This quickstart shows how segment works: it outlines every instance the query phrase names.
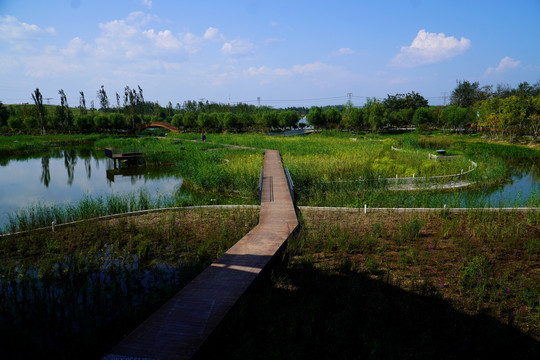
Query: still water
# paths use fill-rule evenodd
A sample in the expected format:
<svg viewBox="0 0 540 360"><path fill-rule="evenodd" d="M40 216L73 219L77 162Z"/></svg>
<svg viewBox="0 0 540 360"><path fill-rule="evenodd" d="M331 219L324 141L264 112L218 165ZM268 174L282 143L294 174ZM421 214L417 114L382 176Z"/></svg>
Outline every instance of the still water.
<svg viewBox="0 0 540 360"><path fill-rule="evenodd" d="M143 188L148 191L151 196L170 195L182 185L182 178L171 169L150 169L143 166L125 167L119 166L115 169L112 160L105 157L103 150L99 151L91 148L68 148L60 150L53 150L43 153L26 156L0 158L0 229L8 223L8 214L23 208L37 204L47 204L71 202L75 203L90 194L93 198L112 194L119 195L130 193Z"/></svg>
<svg viewBox="0 0 540 360"><path fill-rule="evenodd" d="M20 209L39 204L76 203L89 194L94 198L101 196L129 194L144 188L152 197L171 195L182 186L182 178L173 168L155 169L139 166L130 167L122 166L115 168L112 160L105 157L103 150L96 150L92 148L79 147L52 150L38 154L0 158L0 230L8 224L8 214L13 213ZM526 206L530 204L531 197L535 199L536 205L540 200L540 168L528 160L507 162L508 174L504 184L479 191L464 189L444 195L449 199L442 201L452 205L452 197L459 196L459 206L493 206L497 207Z"/></svg>

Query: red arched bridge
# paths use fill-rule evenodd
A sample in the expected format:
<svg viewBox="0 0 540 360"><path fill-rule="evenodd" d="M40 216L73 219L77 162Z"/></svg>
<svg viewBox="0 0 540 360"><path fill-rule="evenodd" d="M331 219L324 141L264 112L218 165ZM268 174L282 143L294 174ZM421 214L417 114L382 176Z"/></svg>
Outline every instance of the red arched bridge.
<svg viewBox="0 0 540 360"><path fill-rule="evenodd" d="M137 128L138 131L144 130L144 129L152 127L161 127L169 130L173 132L177 132L180 130L168 122L151 122L149 123L143 124L138 127Z"/></svg>

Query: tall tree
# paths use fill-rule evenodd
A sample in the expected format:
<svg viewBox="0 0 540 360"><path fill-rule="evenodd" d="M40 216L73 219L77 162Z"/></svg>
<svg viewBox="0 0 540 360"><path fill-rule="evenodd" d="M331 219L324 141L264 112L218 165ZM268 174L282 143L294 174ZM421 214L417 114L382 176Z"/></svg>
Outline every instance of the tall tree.
<svg viewBox="0 0 540 360"><path fill-rule="evenodd" d="M383 126L385 122L385 108L382 102L374 98L367 98L366 102L363 108L367 122L370 126L372 131L378 132Z"/></svg>
<svg viewBox="0 0 540 360"><path fill-rule="evenodd" d="M44 121L45 113L44 115L45 110L43 104L43 100L42 95L39 90L39 88L36 88L34 92L33 94L32 92L32 97L35 103L37 112L38 113L39 125L40 126L42 135L45 133L45 126Z"/></svg>
<svg viewBox="0 0 540 360"><path fill-rule="evenodd" d="M73 124L73 115L67 101L67 98L63 89L59 89L60 101L60 105L57 109L57 119L61 127L65 130L69 129Z"/></svg>
<svg viewBox="0 0 540 360"><path fill-rule="evenodd" d="M171 117L171 119L174 114L173 106L171 101L169 101L167 105L166 111L166 115L167 117Z"/></svg>
<svg viewBox="0 0 540 360"><path fill-rule="evenodd" d="M472 83L466 80L462 81L457 81L457 86L453 91L451 95L451 104L456 105L460 107L471 107L476 101L481 100L482 97L480 93L479 83L477 82Z"/></svg>
<svg viewBox="0 0 540 360"><path fill-rule="evenodd" d="M342 115L341 114L335 107L330 107L323 112L323 114L326 120L327 125L334 128L334 127L338 127L341 122Z"/></svg>
<svg viewBox="0 0 540 360"><path fill-rule="evenodd" d="M143 90L142 90L141 86L138 85L139 94L136 96L137 104L141 116L145 115L145 102L143 94Z"/></svg>
<svg viewBox="0 0 540 360"><path fill-rule="evenodd" d="M278 116L279 120L279 124L281 128L291 127L289 128L295 127L298 122L299 118L297 112L290 110L286 111L281 111Z"/></svg>
<svg viewBox="0 0 540 360"><path fill-rule="evenodd" d="M309 110L307 117L308 122L316 128L321 128L326 126L326 119L321 108L317 106L312 106Z"/></svg>
<svg viewBox="0 0 540 360"><path fill-rule="evenodd" d="M80 91L79 108L81 116L82 115L86 114L87 112L85 97L84 92L82 91Z"/></svg>
<svg viewBox="0 0 540 360"><path fill-rule="evenodd" d="M108 111L109 107L109 102L107 94L105 88L104 90L104 85L101 85L101 87L97 92L97 97L99 101L100 105L100 110L106 112Z"/></svg>
<svg viewBox="0 0 540 360"><path fill-rule="evenodd" d="M428 106L428 101L423 96L413 91L411 93L403 94L390 95L388 94L386 99L383 100L383 103L387 109L391 112L396 111L403 109L411 109L415 110L419 108Z"/></svg>

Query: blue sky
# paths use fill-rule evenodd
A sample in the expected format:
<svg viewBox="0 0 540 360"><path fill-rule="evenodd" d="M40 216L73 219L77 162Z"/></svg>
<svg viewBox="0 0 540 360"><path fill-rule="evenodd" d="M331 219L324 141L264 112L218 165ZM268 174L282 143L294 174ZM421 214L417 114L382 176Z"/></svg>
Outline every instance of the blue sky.
<svg viewBox="0 0 540 360"><path fill-rule="evenodd" d="M0 0L0 101L8 104L30 102L32 92L37 86L52 105L59 102L58 89L64 89L71 106L79 105L79 91L84 91L89 104L102 84L112 101L117 91L121 96L125 86L142 86L146 100L157 101L162 105L200 99L226 103L246 102L256 104L259 96L261 104L277 107L345 104L349 92L355 105L362 105L367 97L385 98L387 94L415 91L427 98L432 105L442 104L456 86L456 80L478 81L482 85L508 84L513 87L524 81L535 83L540 80L540 0L492 1L475 0L329 1L298 1L292 0L250 1L80 0Z"/></svg>

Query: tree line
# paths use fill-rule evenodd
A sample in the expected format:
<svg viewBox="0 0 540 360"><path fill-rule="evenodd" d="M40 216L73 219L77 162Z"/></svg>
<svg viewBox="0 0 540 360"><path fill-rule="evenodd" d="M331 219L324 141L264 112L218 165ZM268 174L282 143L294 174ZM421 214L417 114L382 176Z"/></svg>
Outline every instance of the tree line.
<svg viewBox="0 0 540 360"><path fill-rule="evenodd" d="M298 107L291 107L284 109L276 109L266 106L256 106L243 103L233 104L225 104L199 100L188 100L173 106L170 101L164 108L158 102L146 101L141 87L133 88L126 86L122 95L116 93L113 102L102 85L96 95L97 104L91 99L88 105L87 97L82 90L79 94L79 106L70 108L64 89L59 89L60 105L44 105L42 95L38 87L32 94L34 104L12 105L5 105L0 102L0 131L7 133L17 132L36 133L54 132L58 133L79 132L131 132L141 125L153 122L168 122L179 128L192 131L258 131L298 127L298 120L308 112L308 108Z"/></svg>
<svg viewBox="0 0 540 360"><path fill-rule="evenodd" d="M514 140L525 134L533 134L535 141L540 131L540 82L534 85L524 82L514 88L504 85L480 87L479 82L458 81L450 97L450 104L446 106L430 106L423 96L413 91L406 94L387 95L385 99L368 98L363 107L356 107L350 102L340 106L314 107L293 107L282 109L244 104L226 104L203 101L188 100L174 105L169 101L165 107L156 102L145 101L142 87L132 88L126 86L122 95L117 92L111 102L103 85L96 91L97 110L93 99L88 106L84 92L79 92L79 103L77 107L70 107L63 89L59 90L60 105L44 105L42 93L37 88L32 94L33 104L4 106L0 101L0 130L4 133L16 132L43 133L47 131L63 133L74 132L129 132L146 123L164 121L186 131L263 131L295 128L308 125L298 121L305 115L309 124L319 129L334 129L381 132L413 127L421 131L433 129L445 129L461 131L484 131L497 136L507 137Z"/></svg>
<svg viewBox="0 0 540 360"><path fill-rule="evenodd" d="M348 102L342 111L332 108L311 107L307 115L308 122L318 128L329 128L371 131L378 132L413 127L421 131L433 129L445 129L459 131L483 131L498 137L507 137L512 141L525 134L530 134L536 139L540 132L540 82L534 85L524 82L514 88L504 85L480 87L479 82L458 81L450 97L450 104L445 106L428 106L428 101L415 91L405 94L388 95L385 99L368 98L363 107L355 107Z"/></svg>

